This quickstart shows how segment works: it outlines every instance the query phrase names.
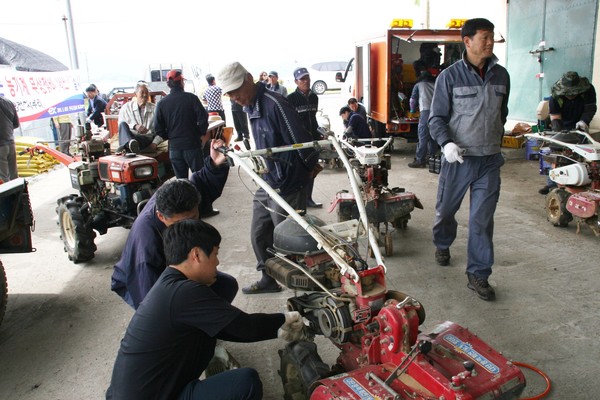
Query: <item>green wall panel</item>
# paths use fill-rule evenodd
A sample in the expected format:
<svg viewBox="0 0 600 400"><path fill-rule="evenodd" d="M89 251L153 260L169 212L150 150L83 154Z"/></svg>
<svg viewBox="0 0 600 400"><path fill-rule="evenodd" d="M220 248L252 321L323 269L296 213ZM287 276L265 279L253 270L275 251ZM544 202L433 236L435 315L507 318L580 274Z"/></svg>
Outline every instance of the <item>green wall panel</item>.
<svg viewBox="0 0 600 400"><path fill-rule="evenodd" d="M598 0L510 0L508 11L507 65L511 78L511 95L509 103L509 119L535 121L535 112L537 105L542 98L549 96L551 87L566 71L573 70L592 80L595 39L597 20ZM553 47L554 51L532 52L538 50L541 41L545 41L545 49Z"/></svg>

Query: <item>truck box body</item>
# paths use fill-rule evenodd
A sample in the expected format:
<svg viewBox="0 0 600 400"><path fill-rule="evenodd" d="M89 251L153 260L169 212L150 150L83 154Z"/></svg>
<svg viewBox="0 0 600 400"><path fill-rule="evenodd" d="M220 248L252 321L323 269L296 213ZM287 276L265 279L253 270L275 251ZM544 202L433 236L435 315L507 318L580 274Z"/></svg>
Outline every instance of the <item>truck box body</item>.
<svg viewBox="0 0 600 400"><path fill-rule="evenodd" d="M423 29L389 28L381 36L357 42L355 48L355 58L349 62L345 75L337 77L340 81L350 83L351 87L345 86L342 93L355 97L364 104L372 126L377 136L387 136L391 135L403 138L410 142L418 141L417 130L419 113L410 113L409 100L419 72L415 70L414 61L427 59L426 68L435 75L442 69L459 59L464 48L460 34L460 29ZM439 54L439 60L431 63L431 52ZM428 55L423 56L422 51L427 51Z"/></svg>

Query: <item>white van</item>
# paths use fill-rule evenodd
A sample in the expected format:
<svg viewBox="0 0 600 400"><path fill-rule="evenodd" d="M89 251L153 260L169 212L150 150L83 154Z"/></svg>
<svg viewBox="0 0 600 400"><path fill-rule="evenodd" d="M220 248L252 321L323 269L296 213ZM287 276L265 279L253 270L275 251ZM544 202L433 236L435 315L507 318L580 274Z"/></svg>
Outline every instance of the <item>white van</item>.
<svg viewBox="0 0 600 400"><path fill-rule="evenodd" d="M205 81L202 75L202 71L200 67L194 65L190 65L167 63L149 65L146 75L146 82L148 82L150 91L163 91L168 94L170 90L167 85L166 78L169 71L173 69L178 70L182 73L185 79L184 91L199 95L203 84Z"/></svg>
<svg viewBox="0 0 600 400"><path fill-rule="evenodd" d="M336 82L336 73L345 71L347 63L347 61L330 61L328 62L324 62L313 64L309 69L312 86L312 91L318 94L322 94L329 90L339 90L342 86L340 82Z"/></svg>

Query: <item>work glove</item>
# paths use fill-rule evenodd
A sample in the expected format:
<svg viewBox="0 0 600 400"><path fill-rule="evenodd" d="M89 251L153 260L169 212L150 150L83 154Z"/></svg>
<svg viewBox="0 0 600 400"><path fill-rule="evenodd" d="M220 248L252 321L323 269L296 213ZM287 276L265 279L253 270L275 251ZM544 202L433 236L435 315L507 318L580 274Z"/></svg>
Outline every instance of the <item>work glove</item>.
<svg viewBox="0 0 600 400"><path fill-rule="evenodd" d="M297 311L292 311L284 313L285 317L285 322L280 329L291 331L299 331L304 327L304 323L301 314Z"/></svg>
<svg viewBox="0 0 600 400"><path fill-rule="evenodd" d="M289 342L301 340L306 339L306 334L304 333L304 329L305 325L299 312L295 311L284 313L285 317L285 322L278 330L278 337L285 340Z"/></svg>
<svg viewBox="0 0 600 400"><path fill-rule="evenodd" d="M449 163L453 163L457 161L462 164L464 160L463 159L461 155L462 149L457 145L453 142L448 142L443 148L443 152L444 156Z"/></svg>
<svg viewBox="0 0 600 400"><path fill-rule="evenodd" d="M588 124L581 120L576 123L575 128L578 130L586 132L589 132L589 128Z"/></svg>

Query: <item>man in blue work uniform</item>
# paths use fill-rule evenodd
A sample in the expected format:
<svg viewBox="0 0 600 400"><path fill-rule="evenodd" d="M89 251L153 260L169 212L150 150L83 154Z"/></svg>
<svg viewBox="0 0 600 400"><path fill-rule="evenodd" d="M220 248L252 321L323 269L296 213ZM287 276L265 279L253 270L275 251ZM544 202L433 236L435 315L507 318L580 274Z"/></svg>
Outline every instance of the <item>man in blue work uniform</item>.
<svg viewBox="0 0 600 400"><path fill-rule="evenodd" d="M433 242L436 248L435 259L440 266L450 265L450 248L456 237L458 225L455 216L467 191L470 190L470 206L467 266L468 287L473 290L484 300L495 300L495 291L488 283L494 261L493 242L494 215L500 191L500 169L504 162L501 152L501 142L508 113L508 102L510 87L510 79L507 70L499 65L497 57L493 54L494 40L494 25L485 18L468 19L460 32L466 49L461 59L442 72L437 79L430 113L429 124L431 135L443 149L443 155L438 188L436 211L433 229Z"/></svg>
<svg viewBox="0 0 600 400"><path fill-rule="evenodd" d="M254 82L251 74L237 61L225 66L217 76L224 93L229 95L230 99L242 105L249 116L256 148L262 149L313 141L312 136L305 128L295 108L280 94L269 90L262 84ZM268 171L262 178L292 207L297 210L306 210L306 188L311 179L318 160L318 154L314 149L307 148L278 153L276 157L266 159ZM253 201L253 213L251 231L251 239L257 262L257 268L262 274L261 279L241 291L246 294L277 292L282 289L274 279L265 272L265 261L272 256L266 250L273 247L273 234L275 226L286 218L286 211L271 198L264 189L260 188L255 194Z"/></svg>

